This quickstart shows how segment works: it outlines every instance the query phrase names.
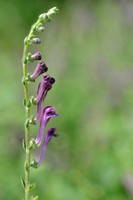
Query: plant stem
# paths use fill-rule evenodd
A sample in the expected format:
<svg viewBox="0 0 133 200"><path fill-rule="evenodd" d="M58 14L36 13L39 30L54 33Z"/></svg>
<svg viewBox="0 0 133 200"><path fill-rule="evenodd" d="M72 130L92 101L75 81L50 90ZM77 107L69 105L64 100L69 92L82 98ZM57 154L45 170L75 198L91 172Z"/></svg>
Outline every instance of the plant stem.
<svg viewBox="0 0 133 200"><path fill-rule="evenodd" d="M30 167L30 157L29 142L30 144L29 126L27 127L25 127L25 132L26 148L26 154L25 171L25 200L29 200L29 183ZM27 81L25 81L24 88L25 93L26 105L26 122L29 119L30 115L30 109L27 105L29 101L28 90L28 85ZM24 47L23 59L24 58L26 58L28 46L29 46L29 42L28 40ZM26 68L27 64L23 63L23 73L25 79L27 75ZM29 34L27 39L31 39L30 38L32 35L34 31L31 27L31 30ZM38 25L41 21L39 18L35 24Z"/></svg>
<svg viewBox="0 0 133 200"><path fill-rule="evenodd" d="M29 143L29 127L25 127L25 132L26 148L26 156L25 171L25 200L29 200L29 180L30 164L30 158ZM25 82L24 86L25 94L26 104L27 105L29 100L28 91L27 82ZM26 106L26 120L29 119L30 113L30 108L29 108ZM23 64L23 69L24 77L26 77L26 64ZM26 56L27 52L28 45L25 45L24 52L24 57Z"/></svg>

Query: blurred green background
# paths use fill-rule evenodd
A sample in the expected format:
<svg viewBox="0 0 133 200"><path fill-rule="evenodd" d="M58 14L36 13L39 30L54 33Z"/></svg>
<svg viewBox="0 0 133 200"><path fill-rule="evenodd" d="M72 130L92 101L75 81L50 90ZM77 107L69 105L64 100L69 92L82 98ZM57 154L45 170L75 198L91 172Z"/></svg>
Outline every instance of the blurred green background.
<svg viewBox="0 0 133 200"><path fill-rule="evenodd" d="M46 11L53 6L57 6L60 10L59 14L54 17L51 23L46 23L46 30L42 33L37 34L42 41L41 45L35 45L29 48L30 53L34 53L39 50L42 52L43 58L49 69L48 73L56 79L56 83L48 94L44 105L51 105L55 107L59 117L50 121L47 127L56 127L60 138L53 138L48 146L42 163L39 169L31 169L31 182L36 182L36 187L31 193L35 195L38 194L40 199L53 200L126 200L133 199L133 86L133 0L93 0L83 1L57 0L53 1L37 0L11 0L0 0L0 97L1 95L0 111L1 115L0 120L0 200L18 200L24 198L24 191L19 180L22 174L24 177L24 167L25 155L21 143L24 136L25 111L22 103L24 96L23 87L21 83L22 75L22 67L21 60L23 52L23 39L28 33L32 24L36 21L38 15ZM36 82L29 85L30 95L36 96L37 85L41 79L41 76ZM38 129L38 125L30 128L31 137L36 137ZM37 63L27 65L27 70L32 73ZM32 153L32 158L38 158L41 149ZM37 114L35 105L31 110L32 115Z"/></svg>

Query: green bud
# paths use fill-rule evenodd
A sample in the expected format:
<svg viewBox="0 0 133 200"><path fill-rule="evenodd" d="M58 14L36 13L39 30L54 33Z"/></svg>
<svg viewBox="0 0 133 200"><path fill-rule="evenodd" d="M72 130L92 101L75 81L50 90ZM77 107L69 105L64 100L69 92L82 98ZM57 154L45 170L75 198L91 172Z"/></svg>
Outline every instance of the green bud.
<svg viewBox="0 0 133 200"><path fill-rule="evenodd" d="M35 168L39 167L37 165L37 163L34 158L30 165L31 167Z"/></svg>
<svg viewBox="0 0 133 200"><path fill-rule="evenodd" d="M34 189L36 184L34 183L32 184L30 184L29 187L30 190Z"/></svg>
<svg viewBox="0 0 133 200"><path fill-rule="evenodd" d="M23 177L21 177L21 183L23 188L25 189L25 179L24 181Z"/></svg>
<svg viewBox="0 0 133 200"><path fill-rule="evenodd" d="M50 9L47 14L49 16L54 15L60 10L56 7L54 7Z"/></svg>

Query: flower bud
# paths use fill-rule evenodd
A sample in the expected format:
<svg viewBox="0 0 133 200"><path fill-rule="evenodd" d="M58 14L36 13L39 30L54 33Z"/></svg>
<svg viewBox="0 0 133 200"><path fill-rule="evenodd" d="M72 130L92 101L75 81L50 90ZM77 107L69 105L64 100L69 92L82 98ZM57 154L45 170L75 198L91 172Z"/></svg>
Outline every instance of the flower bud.
<svg viewBox="0 0 133 200"><path fill-rule="evenodd" d="M40 52L38 52L33 55L30 57L34 60L41 60L42 57Z"/></svg>
<svg viewBox="0 0 133 200"><path fill-rule="evenodd" d="M34 44L40 44L41 42L42 41L38 38L35 38L30 41L30 42Z"/></svg>
<svg viewBox="0 0 133 200"><path fill-rule="evenodd" d="M59 10L57 7L54 7L50 9L47 14L49 16L56 14Z"/></svg>
<svg viewBox="0 0 133 200"><path fill-rule="evenodd" d="M31 80L35 80L37 78L42 74L48 70L47 66L46 65L43 61L40 61L37 66L34 72L31 76L31 78L30 76Z"/></svg>

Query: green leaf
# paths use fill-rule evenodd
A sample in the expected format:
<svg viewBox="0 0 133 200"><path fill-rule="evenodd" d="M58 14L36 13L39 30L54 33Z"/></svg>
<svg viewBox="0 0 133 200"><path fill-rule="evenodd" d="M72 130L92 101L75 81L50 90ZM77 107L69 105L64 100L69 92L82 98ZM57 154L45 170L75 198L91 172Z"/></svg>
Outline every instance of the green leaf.
<svg viewBox="0 0 133 200"><path fill-rule="evenodd" d="M34 183L32 184L30 184L29 187L30 190L34 189L36 184Z"/></svg>
<svg viewBox="0 0 133 200"><path fill-rule="evenodd" d="M25 179L24 181L23 177L21 177L21 183L24 189L25 189Z"/></svg>

